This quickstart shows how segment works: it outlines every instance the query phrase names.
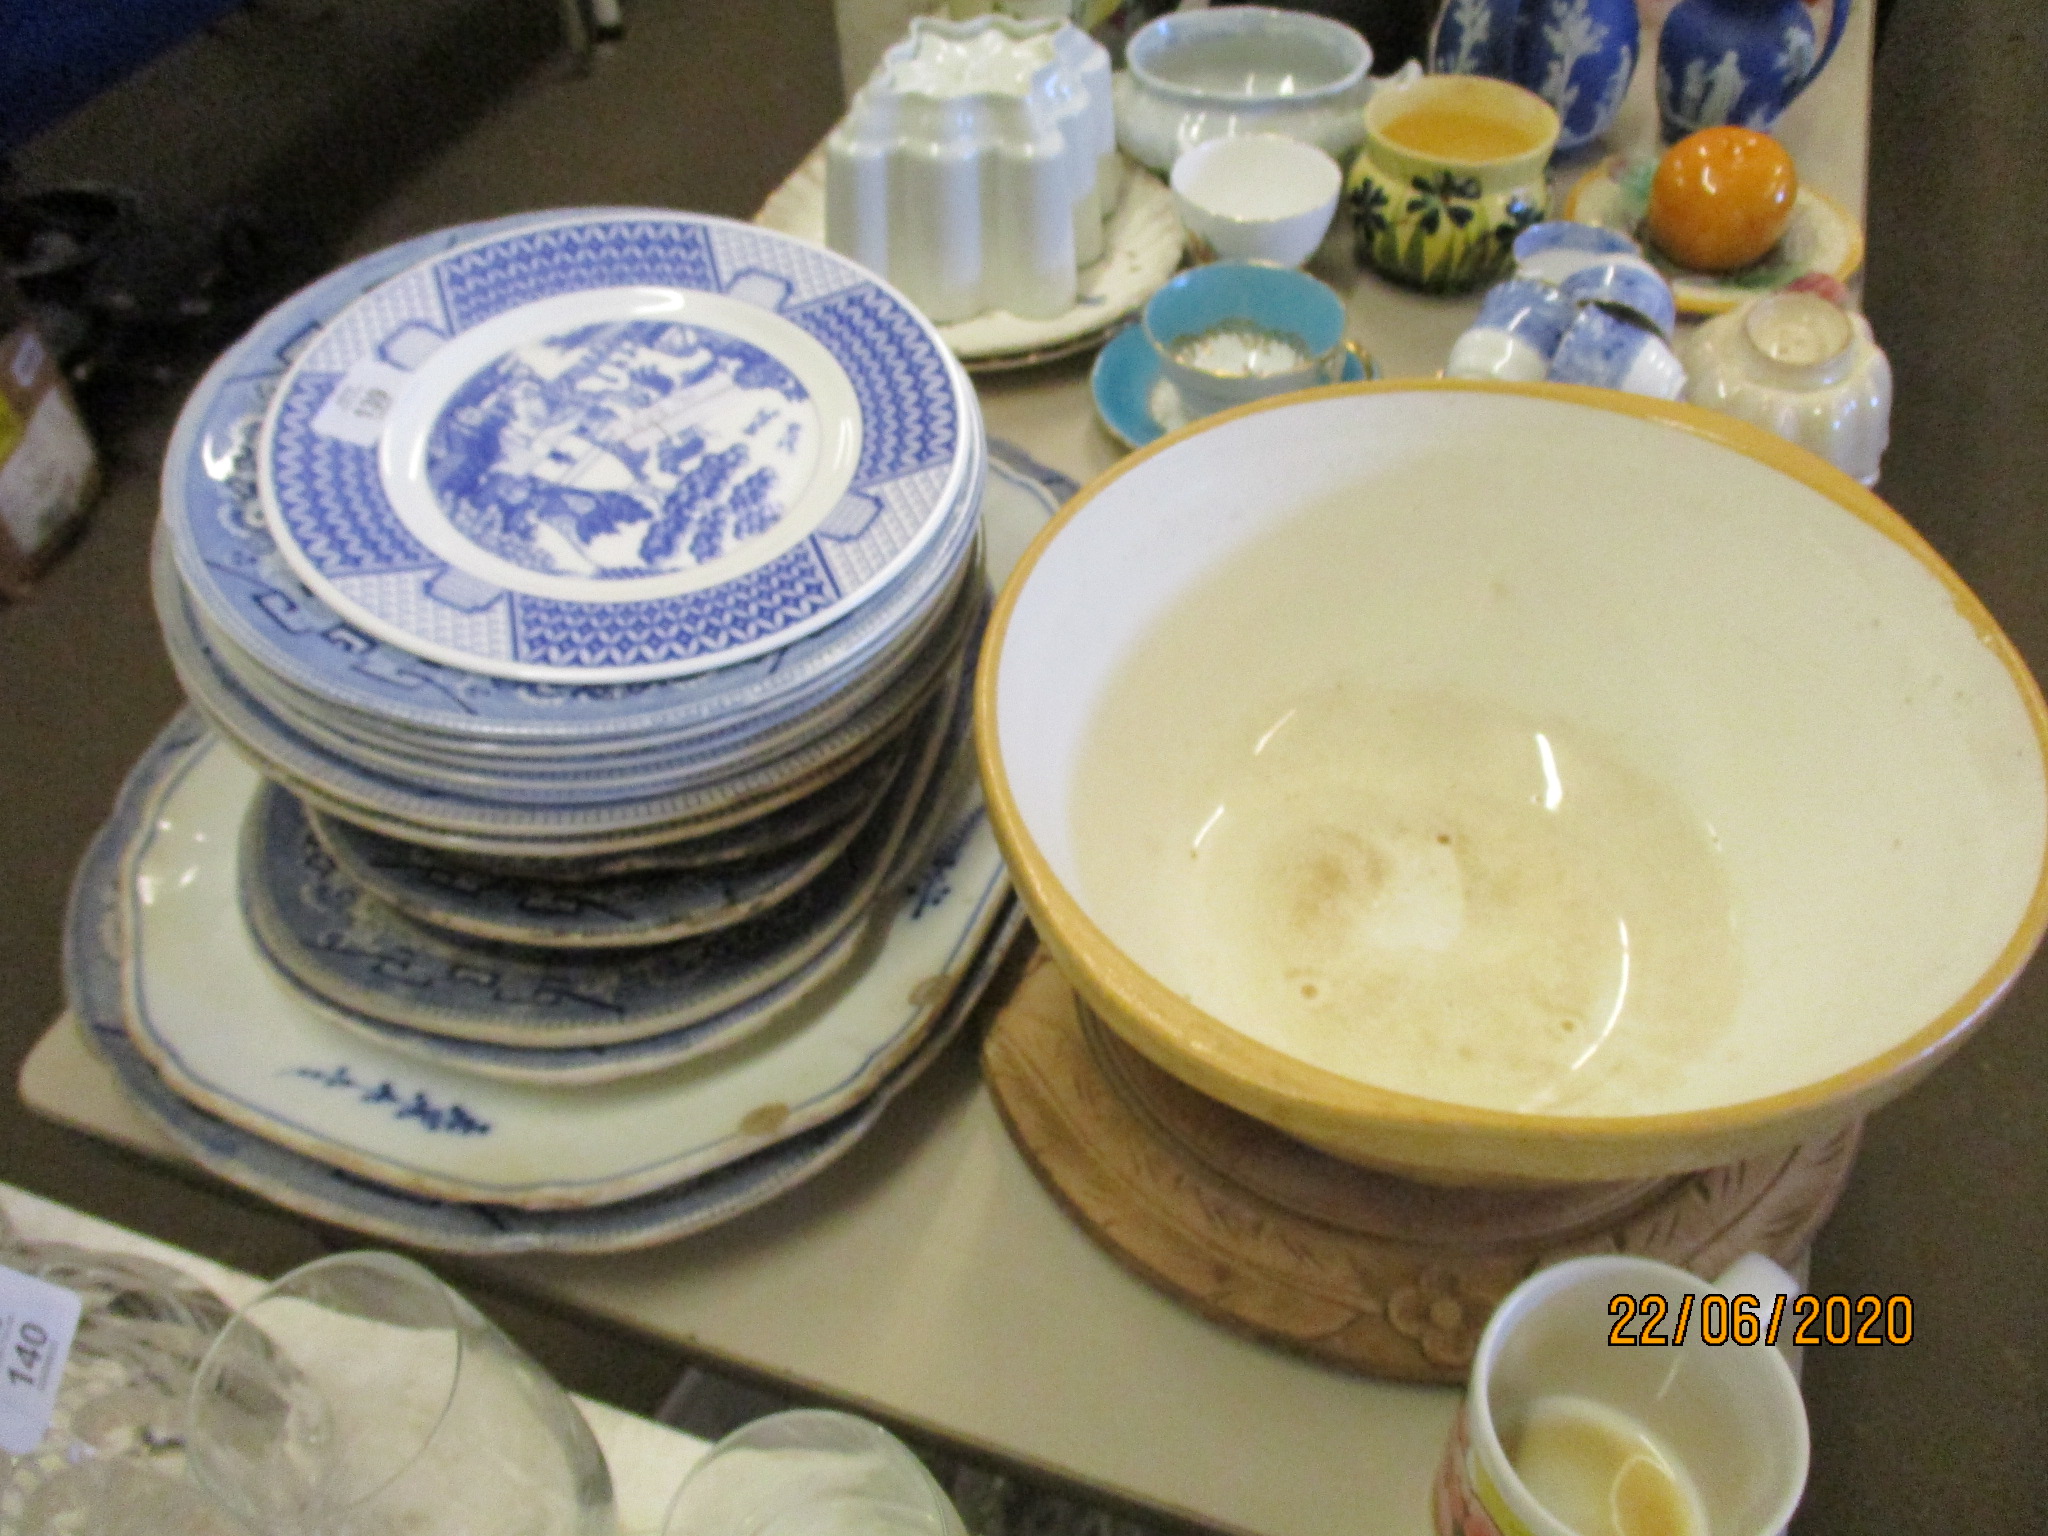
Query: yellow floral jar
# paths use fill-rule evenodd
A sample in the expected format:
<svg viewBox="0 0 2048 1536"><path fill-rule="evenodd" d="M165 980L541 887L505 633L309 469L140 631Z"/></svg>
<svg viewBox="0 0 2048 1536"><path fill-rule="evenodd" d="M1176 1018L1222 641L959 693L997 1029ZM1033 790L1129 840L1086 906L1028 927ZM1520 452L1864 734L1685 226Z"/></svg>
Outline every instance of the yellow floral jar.
<svg viewBox="0 0 2048 1536"><path fill-rule="evenodd" d="M1366 137L1349 173L1347 195L1360 262L1401 283L1435 292L1461 292L1489 282L1512 269L1512 240L1521 231L1548 213L1547 164L1561 127L1555 111L1536 94L1511 83L1481 76L1435 75L1377 90L1365 110Z"/></svg>

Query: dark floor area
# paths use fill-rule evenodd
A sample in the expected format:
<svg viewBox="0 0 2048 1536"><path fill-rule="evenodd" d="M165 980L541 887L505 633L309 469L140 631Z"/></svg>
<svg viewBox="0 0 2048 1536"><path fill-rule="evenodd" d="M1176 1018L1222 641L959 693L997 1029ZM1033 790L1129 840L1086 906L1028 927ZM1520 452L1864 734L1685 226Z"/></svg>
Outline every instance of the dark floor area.
<svg viewBox="0 0 2048 1536"><path fill-rule="evenodd" d="M29 147L14 168L24 186L87 179L136 188L167 216L248 207L297 259L315 266L431 227L547 204L657 203L745 216L824 132L839 109L837 53L830 0L637 0L623 47L580 74L560 47L555 0L276 0L235 16ZM1957 1060L1870 1123L1852 1188L1814 1252L1814 1289L1912 1296L1917 1338L1907 1349L1816 1350L1805 1368L1815 1450L1801 1536L2036 1531L2048 1502L2048 968L2038 964ZM2039 674L2048 675L2048 460L2048 249L2048 8L2038 0L1895 0L1879 60L1874 105L1866 307L1898 375L1893 441L1880 488L1980 593ZM0 610L0 1054L7 1078L63 1003L57 940L70 873L130 764L180 701L150 615L145 571L158 461L179 394L122 394L109 417L110 486L81 539L27 600ZM0 1109L0 1177L248 1270L272 1273L353 1240L31 1119L10 1091ZM483 1297L570 1387L649 1413L677 1381L679 1358L502 1296Z"/></svg>

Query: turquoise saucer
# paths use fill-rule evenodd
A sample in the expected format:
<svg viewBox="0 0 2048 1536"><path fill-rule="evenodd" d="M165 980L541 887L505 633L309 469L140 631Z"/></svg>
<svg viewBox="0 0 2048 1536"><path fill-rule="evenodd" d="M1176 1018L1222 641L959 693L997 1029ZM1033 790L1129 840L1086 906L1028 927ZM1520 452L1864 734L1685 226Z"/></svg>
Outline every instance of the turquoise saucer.
<svg viewBox="0 0 2048 1536"><path fill-rule="evenodd" d="M1129 326L1102 348L1091 372L1091 390L1098 417L1109 432L1129 449L1141 448L1171 429L1154 417L1152 399L1161 382L1157 357L1140 326ZM1347 354L1342 379L1346 382L1362 381L1369 376L1357 356Z"/></svg>

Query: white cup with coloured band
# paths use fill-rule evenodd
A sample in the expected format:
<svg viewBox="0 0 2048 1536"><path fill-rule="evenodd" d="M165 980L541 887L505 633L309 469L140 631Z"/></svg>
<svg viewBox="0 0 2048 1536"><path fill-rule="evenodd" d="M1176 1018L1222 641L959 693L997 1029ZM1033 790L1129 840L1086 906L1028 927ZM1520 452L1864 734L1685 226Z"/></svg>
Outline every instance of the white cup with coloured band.
<svg viewBox="0 0 2048 1536"><path fill-rule="evenodd" d="M1529 1277L1498 1306L1478 1344L1467 1392L1436 1479L1433 1498L1437 1536L1770 1536L1786 1527L1803 1491L1808 1468L1808 1428L1799 1388L1784 1356L1764 1338L1795 1331L1789 1304L1801 1288L1781 1267L1756 1254L1740 1260L1712 1284L1654 1259L1601 1255L1565 1261Z"/></svg>

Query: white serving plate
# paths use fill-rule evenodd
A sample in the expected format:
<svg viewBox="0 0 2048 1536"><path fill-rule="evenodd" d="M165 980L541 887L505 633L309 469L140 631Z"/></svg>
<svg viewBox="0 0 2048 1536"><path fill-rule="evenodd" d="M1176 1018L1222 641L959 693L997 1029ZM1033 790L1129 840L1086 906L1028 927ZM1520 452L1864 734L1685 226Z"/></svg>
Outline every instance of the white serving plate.
<svg viewBox="0 0 2048 1536"><path fill-rule="evenodd" d="M145 763L146 784L132 797L119 895L124 1021L136 1045L182 1098L265 1139L377 1183L430 1198L555 1210L614 1204L692 1179L829 1120L859 1102L910 1056L937 1014L931 978L949 975L972 953L1002 901L1003 869L970 778L963 776L935 857L877 931L873 955L839 986L740 1046L658 1076L570 1093L478 1079L377 1047L338 1027L292 995L256 952L238 910L234 845L260 779L221 742L208 736Z"/></svg>
<svg viewBox="0 0 2048 1536"><path fill-rule="evenodd" d="M168 727L132 776L115 813L87 854L74 889L64 937L68 998L90 1045L107 1061L140 1111L194 1162L239 1187L318 1220L423 1249L470 1254L505 1254L541 1251L596 1253L643 1248L703 1231L772 1199L831 1165L870 1129L889 1103L946 1047L983 994L1025 926L1017 902L1004 899L978 952L962 953L936 1023L913 1054L866 1098L830 1120L685 1182L618 1204L536 1212L511 1206L436 1200L377 1184L263 1139L189 1104L170 1090L132 1043L124 1025L120 863L139 809L165 766L177 760L206 729L189 713ZM939 905L968 899L958 888L934 894Z"/></svg>

